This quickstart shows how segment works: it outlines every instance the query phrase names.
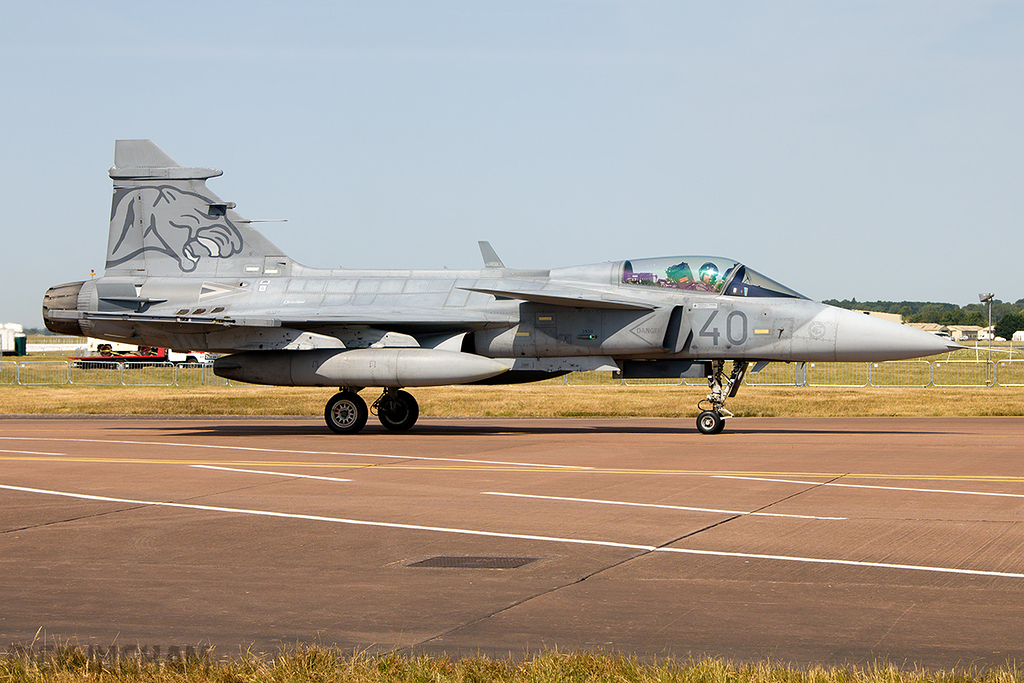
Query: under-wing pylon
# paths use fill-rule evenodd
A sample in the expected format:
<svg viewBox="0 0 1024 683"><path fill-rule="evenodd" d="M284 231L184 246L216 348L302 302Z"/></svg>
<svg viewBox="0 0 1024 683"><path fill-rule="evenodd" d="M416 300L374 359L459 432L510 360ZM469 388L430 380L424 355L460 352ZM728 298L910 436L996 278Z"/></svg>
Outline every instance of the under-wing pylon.
<svg viewBox="0 0 1024 683"><path fill-rule="evenodd" d="M544 270L508 269L488 242L479 243L485 267L477 271L311 269L292 260L207 187L206 181L222 173L215 169L182 167L149 140L119 140L110 174L114 187L105 272L101 278L55 286L43 298L44 321L51 331L143 345L227 353L213 365L219 376L258 384L341 387L325 408L325 421L334 432L353 433L363 429L370 410L357 391L370 386L384 390L371 407L386 429L407 430L418 420L418 405L406 388L446 384L533 381L582 370L612 370L624 377L707 378L710 390L696 423L702 433L718 433L724 425L726 399L736 394L750 363L894 360L941 353L957 346L920 330L817 303L733 259L701 255L635 259Z"/></svg>

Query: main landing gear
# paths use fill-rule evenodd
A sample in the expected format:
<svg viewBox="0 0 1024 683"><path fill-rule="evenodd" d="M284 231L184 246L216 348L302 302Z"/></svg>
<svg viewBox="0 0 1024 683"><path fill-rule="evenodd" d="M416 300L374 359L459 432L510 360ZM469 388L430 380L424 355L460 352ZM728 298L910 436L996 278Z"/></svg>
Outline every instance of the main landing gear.
<svg viewBox="0 0 1024 683"><path fill-rule="evenodd" d="M724 422L726 418L733 417L732 413L725 409L725 400L735 396L744 377L748 366L747 361L734 361L732 371L726 380L724 371L725 361L716 360L712 362L712 373L707 377L710 391L709 395L698 403L698 407L701 411L697 418L696 424L698 431L704 434L719 434L724 428Z"/></svg>
<svg viewBox="0 0 1024 683"><path fill-rule="evenodd" d="M379 420L386 429L393 431L407 431L414 425L418 418L419 412L418 405L414 397L405 391L389 388L377 399L371 407L371 411L375 410Z"/></svg>
<svg viewBox="0 0 1024 683"><path fill-rule="evenodd" d="M411 428L418 419L419 411L417 402L411 394L396 388L386 388L380 397L368 408L364 400L359 396L357 388L344 388L330 399L325 408L325 421L332 431L339 434L354 434L362 430L372 410L386 429L393 431L405 431Z"/></svg>

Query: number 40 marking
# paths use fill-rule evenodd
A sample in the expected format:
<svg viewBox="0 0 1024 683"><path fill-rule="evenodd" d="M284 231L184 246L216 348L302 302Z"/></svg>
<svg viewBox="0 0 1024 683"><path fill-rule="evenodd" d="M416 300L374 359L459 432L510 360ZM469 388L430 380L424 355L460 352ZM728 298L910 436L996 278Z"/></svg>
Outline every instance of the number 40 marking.
<svg viewBox="0 0 1024 683"><path fill-rule="evenodd" d="M737 309L728 314L726 321L726 338L730 344L737 345L745 344L748 337L748 320L745 313ZM717 309L712 311L710 315L700 330L698 336L711 339L712 345L719 345L721 331L717 325L712 326L719 312Z"/></svg>

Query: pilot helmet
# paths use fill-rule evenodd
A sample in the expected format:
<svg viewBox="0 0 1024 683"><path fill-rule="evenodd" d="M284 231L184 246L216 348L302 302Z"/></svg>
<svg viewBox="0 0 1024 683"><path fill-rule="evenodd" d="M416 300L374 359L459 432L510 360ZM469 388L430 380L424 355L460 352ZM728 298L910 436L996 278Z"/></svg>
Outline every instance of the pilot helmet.
<svg viewBox="0 0 1024 683"><path fill-rule="evenodd" d="M718 279L718 269L716 265L712 262L707 262L701 266L698 272L701 279L703 279L705 275L709 275L713 279Z"/></svg>

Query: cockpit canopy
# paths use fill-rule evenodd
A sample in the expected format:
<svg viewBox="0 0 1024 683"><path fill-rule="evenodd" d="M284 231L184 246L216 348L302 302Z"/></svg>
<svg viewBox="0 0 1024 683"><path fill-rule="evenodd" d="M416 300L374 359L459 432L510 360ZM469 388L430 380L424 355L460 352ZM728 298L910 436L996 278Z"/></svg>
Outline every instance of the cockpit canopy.
<svg viewBox="0 0 1024 683"><path fill-rule="evenodd" d="M743 297L768 297L807 298L791 289L733 260L719 257L695 256L670 257L628 260L623 263L622 283L630 285L675 289Z"/></svg>

